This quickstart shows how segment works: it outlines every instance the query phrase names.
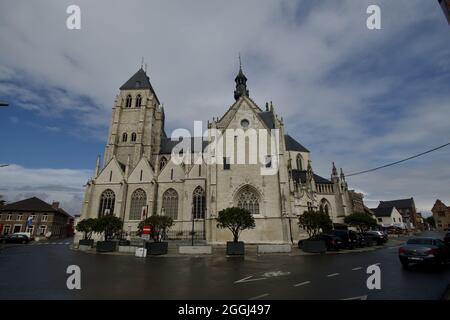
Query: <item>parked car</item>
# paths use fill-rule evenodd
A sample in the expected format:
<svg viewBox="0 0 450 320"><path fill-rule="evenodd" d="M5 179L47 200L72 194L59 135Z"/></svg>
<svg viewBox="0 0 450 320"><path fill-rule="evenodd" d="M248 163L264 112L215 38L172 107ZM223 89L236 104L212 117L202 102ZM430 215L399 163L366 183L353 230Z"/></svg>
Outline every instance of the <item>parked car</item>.
<svg viewBox="0 0 450 320"><path fill-rule="evenodd" d="M366 247L375 245L377 243L375 238L373 235L364 233L358 233L358 246L361 247Z"/></svg>
<svg viewBox="0 0 450 320"><path fill-rule="evenodd" d="M342 248L342 242L340 238L336 236L327 234L322 234L311 237L309 240L324 240L328 251L337 251ZM299 248L301 249L302 247L302 241L301 239L298 243Z"/></svg>
<svg viewBox="0 0 450 320"><path fill-rule="evenodd" d="M18 234L11 234L2 239L1 238L2 243L23 243L21 244L29 243L30 241L30 240L26 235Z"/></svg>
<svg viewBox="0 0 450 320"><path fill-rule="evenodd" d="M13 233L13 235L23 235L27 237L28 237L29 240L32 241L35 239L32 237L30 232L15 232L17 233Z"/></svg>
<svg viewBox="0 0 450 320"><path fill-rule="evenodd" d="M446 246L450 246L450 232L447 232L444 238L444 242Z"/></svg>
<svg viewBox="0 0 450 320"><path fill-rule="evenodd" d="M340 238L342 242L342 247L348 249L354 249L358 244L357 233L353 231L345 230L336 230L336 229L332 231L332 235L336 236Z"/></svg>
<svg viewBox="0 0 450 320"><path fill-rule="evenodd" d="M410 263L434 263L441 264L447 261L450 257L449 252L450 252L441 239L430 237L415 237L408 240L406 244L401 246L398 252L400 261L403 267L407 268Z"/></svg>
<svg viewBox="0 0 450 320"><path fill-rule="evenodd" d="M368 236L372 236L375 240L377 245L381 245L387 242L388 241L388 237L387 234L381 231L368 231L364 233L364 234Z"/></svg>

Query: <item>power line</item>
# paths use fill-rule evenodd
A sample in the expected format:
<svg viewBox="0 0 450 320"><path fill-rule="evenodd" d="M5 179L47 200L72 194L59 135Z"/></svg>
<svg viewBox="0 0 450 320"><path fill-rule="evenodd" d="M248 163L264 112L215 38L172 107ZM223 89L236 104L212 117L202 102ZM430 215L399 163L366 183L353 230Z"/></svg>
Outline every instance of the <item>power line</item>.
<svg viewBox="0 0 450 320"><path fill-rule="evenodd" d="M427 151L423 152L407 158L394 162L381 166L371 169L359 172L353 173L346 175L346 177L354 176L358 175L375 171L384 168L391 166L410 160L421 156L438 150L450 145L450 142L445 144Z"/></svg>

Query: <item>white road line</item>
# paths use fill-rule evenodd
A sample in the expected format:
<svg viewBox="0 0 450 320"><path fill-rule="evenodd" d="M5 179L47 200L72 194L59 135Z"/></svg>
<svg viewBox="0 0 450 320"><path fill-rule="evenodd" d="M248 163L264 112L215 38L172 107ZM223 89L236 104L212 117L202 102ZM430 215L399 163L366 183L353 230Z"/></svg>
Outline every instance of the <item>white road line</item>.
<svg viewBox="0 0 450 320"><path fill-rule="evenodd" d="M294 287L298 287L301 286L312 283L309 281L304 281L306 282L302 282L294 285Z"/></svg>
<svg viewBox="0 0 450 320"><path fill-rule="evenodd" d="M69 245L70 243L71 242L66 242L65 245Z"/></svg>
<svg viewBox="0 0 450 320"><path fill-rule="evenodd" d="M248 300L257 300L261 298L263 298L268 296L270 295L266 293L255 297L253 297Z"/></svg>
<svg viewBox="0 0 450 320"><path fill-rule="evenodd" d="M355 267L357 268L353 268L352 271L355 271L360 270L363 268L361 267Z"/></svg>
<svg viewBox="0 0 450 320"><path fill-rule="evenodd" d="M327 277L332 277L337 276L340 274L338 273L335 273L327 275Z"/></svg>
<svg viewBox="0 0 450 320"><path fill-rule="evenodd" d="M367 300L367 295L363 295L365 296L360 296L348 298L342 299L340 300Z"/></svg>

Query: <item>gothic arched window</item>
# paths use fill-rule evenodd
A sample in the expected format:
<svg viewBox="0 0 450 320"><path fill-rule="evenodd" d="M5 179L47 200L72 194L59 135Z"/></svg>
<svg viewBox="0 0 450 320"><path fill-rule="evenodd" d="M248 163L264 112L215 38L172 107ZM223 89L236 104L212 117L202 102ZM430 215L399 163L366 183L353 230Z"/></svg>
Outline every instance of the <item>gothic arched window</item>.
<svg viewBox="0 0 450 320"><path fill-rule="evenodd" d="M136 98L135 106L136 108L141 107L142 98L140 94L138 94Z"/></svg>
<svg viewBox="0 0 450 320"><path fill-rule="evenodd" d="M114 214L115 195L113 191L109 189L107 189L101 194L100 199L99 211L98 213L99 217L109 214Z"/></svg>
<svg viewBox="0 0 450 320"><path fill-rule="evenodd" d="M132 103L132 99L131 95L127 95L126 100L125 107L127 108L131 108Z"/></svg>
<svg viewBox="0 0 450 320"><path fill-rule="evenodd" d="M256 215L260 213L259 202L260 201L259 197L257 193L253 188L249 186L244 186L239 192L237 196L237 207L248 210L249 211L254 215Z"/></svg>
<svg viewBox="0 0 450 320"><path fill-rule="evenodd" d="M131 135L131 141L134 142L136 141L137 137L136 133L133 132Z"/></svg>
<svg viewBox="0 0 450 320"><path fill-rule="evenodd" d="M319 209L323 212L329 215L330 215L331 211L331 206L329 202L324 198L323 198L320 203Z"/></svg>
<svg viewBox="0 0 450 320"><path fill-rule="evenodd" d="M193 211L194 219L204 219L205 217L206 202L205 193L202 187L199 186L194 190L193 195Z"/></svg>
<svg viewBox="0 0 450 320"><path fill-rule="evenodd" d="M122 142L127 142L128 138L128 137L127 133L123 133L122 138Z"/></svg>
<svg viewBox="0 0 450 320"><path fill-rule="evenodd" d="M167 159L164 157L162 157L160 161L160 172L161 172L167 163Z"/></svg>
<svg viewBox="0 0 450 320"><path fill-rule="evenodd" d="M165 191L162 197L162 207L164 214L165 215L172 218L175 221L178 217L178 193L172 188Z"/></svg>
<svg viewBox="0 0 450 320"><path fill-rule="evenodd" d="M301 155L299 153L296 158L297 169L299 170L303 170L303 159Z"/></svg>
<svg viewBox="0 0 450 320"><path fill-rule="evenodd" d="M141 220L141 217L142 209L145 205L146 206L147 199L145 191L141 189L137 189L132 193L131 200L131 204L129 218L131 220Z"/></svg>

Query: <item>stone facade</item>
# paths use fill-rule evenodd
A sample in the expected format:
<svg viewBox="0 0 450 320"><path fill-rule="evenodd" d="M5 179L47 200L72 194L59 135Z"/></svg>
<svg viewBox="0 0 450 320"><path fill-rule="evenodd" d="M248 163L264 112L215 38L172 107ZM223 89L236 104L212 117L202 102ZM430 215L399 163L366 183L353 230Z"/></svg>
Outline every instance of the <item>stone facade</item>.
<svg viewBox="0 0 450 320"><path fill-rule="evenodd" d="M297 216L309 209L322 209L328 212L334 222L342 223L344 217L352 212L352 204L343 172L339 174L334 165L330 179L322 178L313 172L310 152L293 138L285 134L283 119L278 116L272 103L267 103L264 111L249 97L246 81L241 69L236 79L235 101L221 118L214 118L207 123L208 135L204 142L199 138L174 141L167 137L164 128L165 114L145 72L141 69L121 87L114 102L103 166L98 157L93 177L87 182L81 215L81 219L98 217L103 214L113 214L123 219L125 232L134 234L144 213L168 215L174 217L175 225L171 229L169 238L181 237L191 230L194 216L194 228L198 236L210 243L223 243L231 238L229 230L221 230L216 227L216 218L219 211L230 206L244 207L252 212L256 221L256 228L242 233L242 240L251 243L286 243L304 236L297 226ZM251 162L252 148L260 149L263 138L257 130L257 137L245 136L252 131L247 129L252 129L278 133L274 148L269 139L267 145L272 155L269 166ZM232 148L212 148L213 131L224 133L230 129L244 134L243 141L237 136L230 138ZM191 161L176 162L172 151L182 142L186 144L194 147L185 152ZM262 167L271 168L272 160L279 167L274 174L261 174ZM194 161L203 154L216 159L218 163L198 162ZM245 152L234 152L242 141ZM237 160L244 155L245 163L236 165Z"/></svg>

